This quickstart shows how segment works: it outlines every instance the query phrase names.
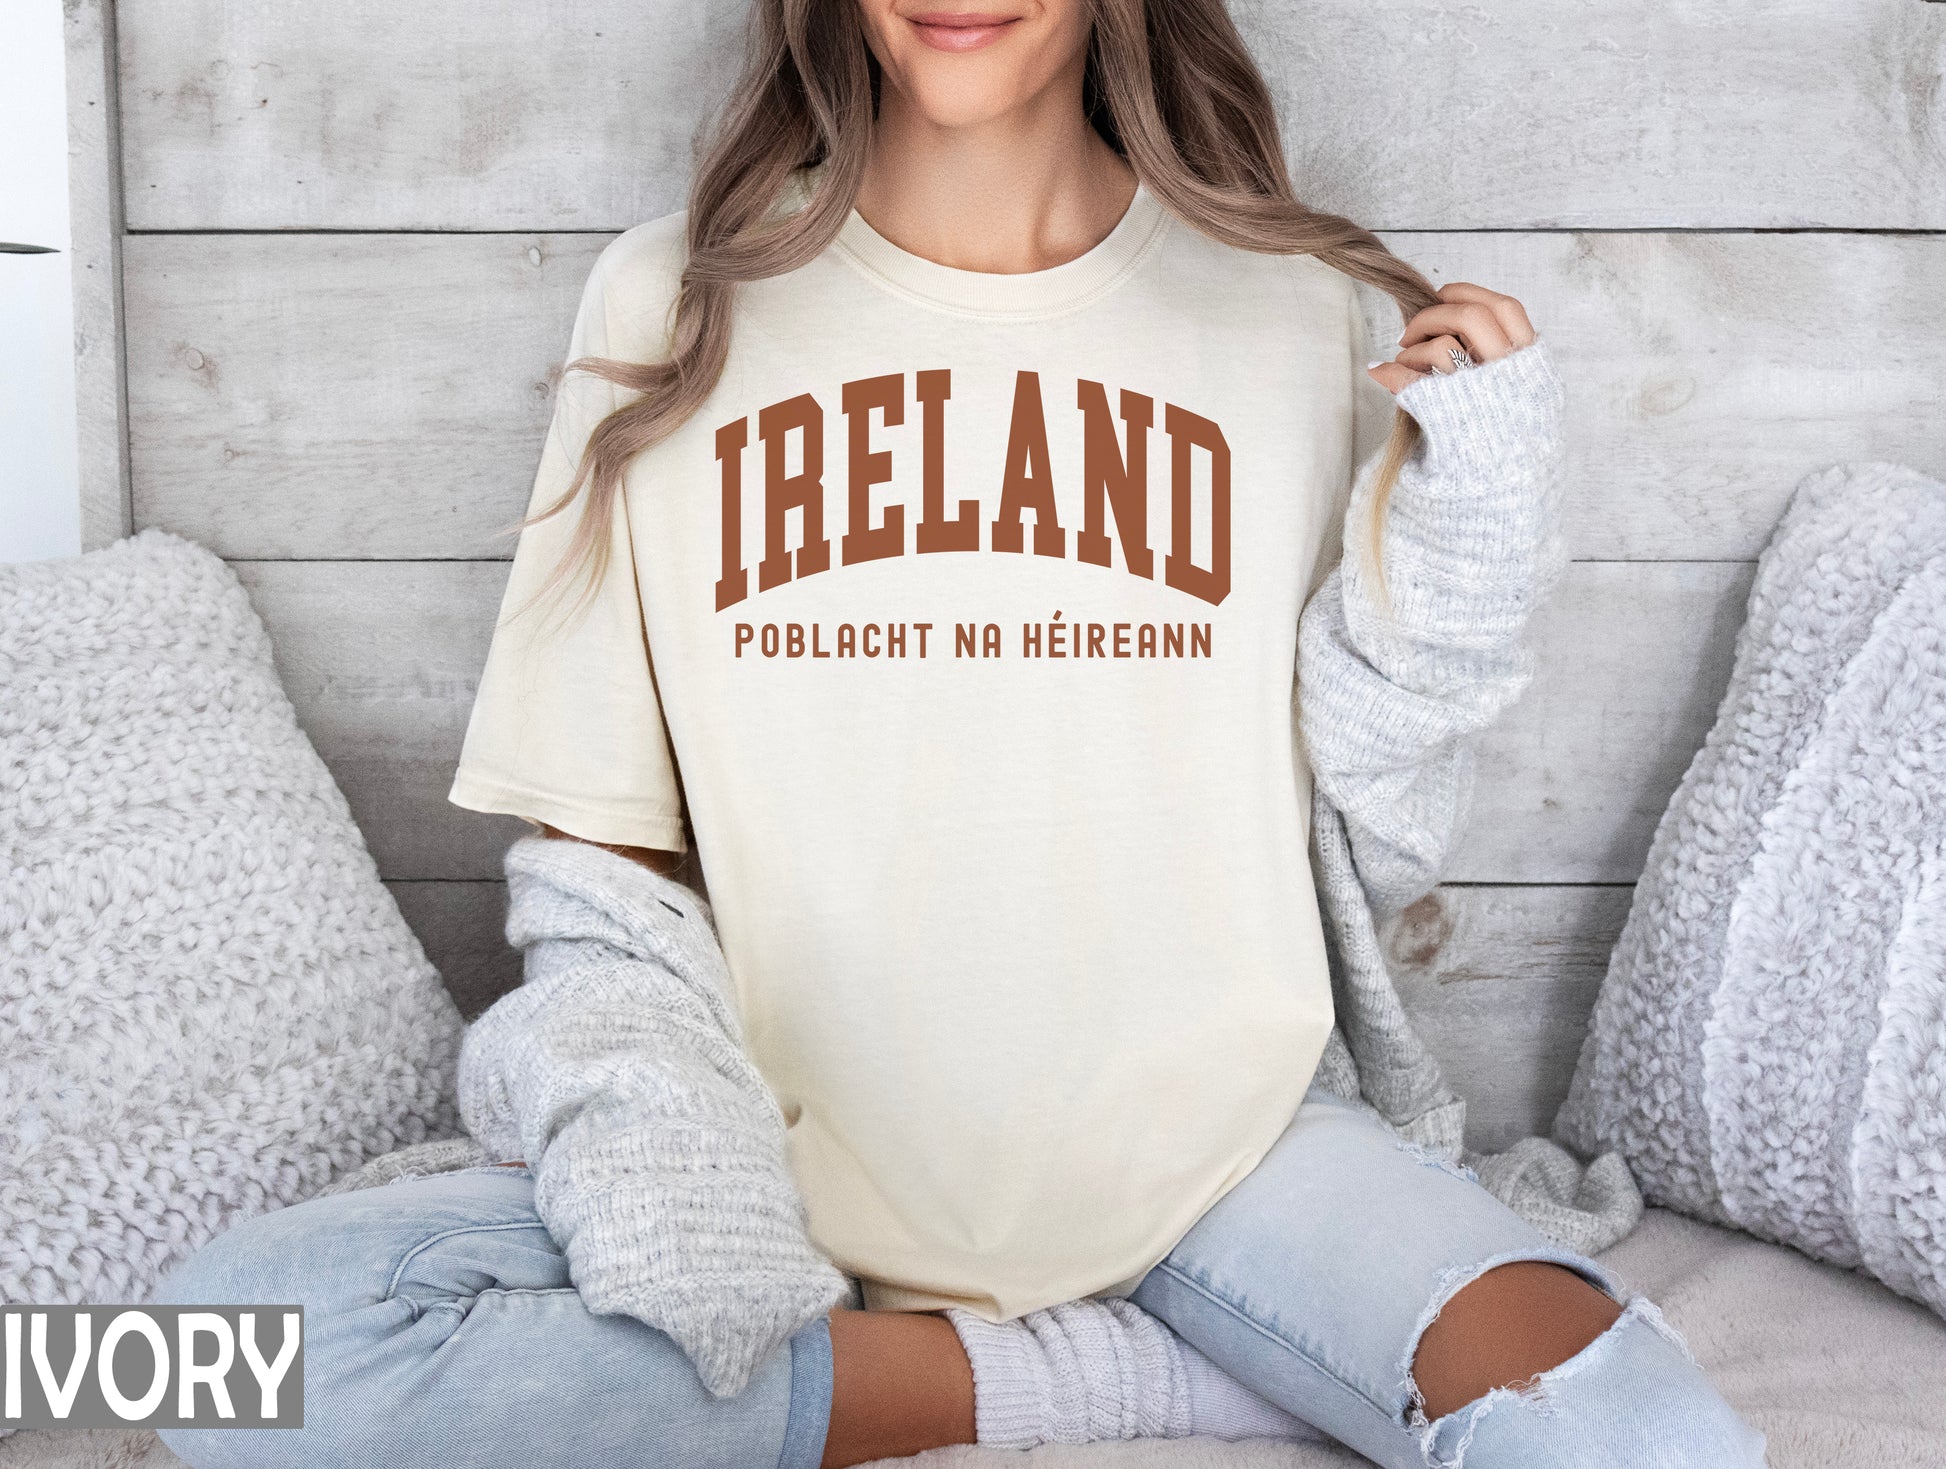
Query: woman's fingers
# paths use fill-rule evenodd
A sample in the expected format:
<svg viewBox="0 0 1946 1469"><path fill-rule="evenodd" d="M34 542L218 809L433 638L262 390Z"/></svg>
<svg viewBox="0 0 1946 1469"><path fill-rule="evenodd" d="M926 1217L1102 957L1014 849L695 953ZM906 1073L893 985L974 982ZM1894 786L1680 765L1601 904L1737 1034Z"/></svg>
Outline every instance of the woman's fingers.
<svg viewBox="0 0 1946 1469"><path fill-rule="evenodd" d="M1457 370L1451 352L1462 349L1476 362L1491 361L1532 343L1538 338L1521 301L1470 282L1452 282L1438 289L1439 302L1416 313L1407 324L1396 359L1368 365L1368 374L1394 395L1429 372L1448 374Z"/></svg>
<svg viewBox="0 0 1946 1469"><path fill-rule="evenodd" d="M1468 282L1450 282L1436 292L1442 302L1474 303L1483 305L1493 312L1497 321L1515 349L1530 345L1537 335L1521 302L1511 296Z"/></svg>
<svg viewBox="0 0 1946 1469"><path fill-rule="evenodd" d="M1422 378L1425 374L1407 367L1396 361L1386 361L1368 367L1368 374L1390 393L1396 394L1409 384Z"/></svg>
<svg viewBox="0 0 1946 1469"><path fill-rule="evenodd" d="M1408 323L1400 344L1408 346L1433 335L1448 334L1460 338L1477 361L1489 361L1532 343L1537 337L1523 305L1517 299L1468 282L1451 282L1437 290L1438 303L1419 312Z"/></svg>
<svg viewBox="0 0 1946 1469"><path fill-rule="evenodd" d="M1408 348L1440 336L1456 338L1477 362L1492 361L1513 351L1513 344L1493 310L1484 303L1468 301L1442 302L1417 312L1407 323L1400 346Z"/></svg>
<svg viewBox="0 0 1946 1469"><path fill-rule="evenodd" d="M1421 373L1431 371L1447 374L1459 370L1452 356L1454 350L1461 349L1463 344L1452 335L1441 335L1402 350L1394 360Z"/></svg>
<svg viewBox="0 0 1946 1469"><path fill-rule="evenodd" d="M1394 360L1367 368L1371 375L1390 391L1396 394L1405 386L1429 373L1449 375L1459 370L1451 353L1462 345L1458 339L1450 335L1442 335L1402 350Z"/></svg>

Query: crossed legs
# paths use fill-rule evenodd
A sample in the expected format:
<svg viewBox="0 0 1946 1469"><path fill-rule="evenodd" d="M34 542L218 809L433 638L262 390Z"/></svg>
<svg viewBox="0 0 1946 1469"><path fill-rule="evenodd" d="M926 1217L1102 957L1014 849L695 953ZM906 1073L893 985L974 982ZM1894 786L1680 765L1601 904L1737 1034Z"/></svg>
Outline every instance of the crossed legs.
<svg viewBox="0 0 1946 1469"><path fill-rule="evenodd" d="M157 1299L179 1303L300 1302L306 1306L306 1428L294 1431L164 1431L170 1447L197 1469L436 1461L515 1466L544 1462L650 1463L831 1469L973 1439L973 1377L952 1325L942 1315L838 1312L798 1333L735 1399L711 1399L669 1339L631 1318L588 1314L534 1208L525 1170L479 1169L319 1199L249 1221L221 1236L167 1281ZM1133 1298L1239 1382L1384 1466L1489 1469L1761 1466L1763 1441L1721 1401L1657 1311L1593 1261L1553 1246L1457 1169L1427 1161L1358 1109L1314 1093L1279 1144L1140 1285Z"/></svg>

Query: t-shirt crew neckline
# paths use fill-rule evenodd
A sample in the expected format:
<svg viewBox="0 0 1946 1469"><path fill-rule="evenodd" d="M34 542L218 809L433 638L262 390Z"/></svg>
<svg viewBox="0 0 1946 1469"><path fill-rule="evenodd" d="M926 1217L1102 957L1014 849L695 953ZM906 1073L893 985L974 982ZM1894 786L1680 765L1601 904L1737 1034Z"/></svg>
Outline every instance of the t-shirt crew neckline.
<svg viewBox="0 0 1946 1469"><path fill-rule="evenodd" d="M965 314L1021 320L1043 318L1076 309L1097 300L1131 275L1162 234L1169 215L1140 181L1128 207L1110 233L1082 255L1047 269L1020 273L992 273L951 267L907 251L874 229L855 208L850 212L834 241L836 252L884 287L932 307ZM809 179L801 179L804 197L808 197Z"/></svg>

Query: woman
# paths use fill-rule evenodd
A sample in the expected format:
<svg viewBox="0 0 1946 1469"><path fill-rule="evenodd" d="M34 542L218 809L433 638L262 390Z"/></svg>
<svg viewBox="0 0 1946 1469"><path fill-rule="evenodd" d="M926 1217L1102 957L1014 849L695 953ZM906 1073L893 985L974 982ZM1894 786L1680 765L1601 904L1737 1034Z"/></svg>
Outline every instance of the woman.
<svg viewBox="0 0 1946 1469"><path fill-rule="evenodd" d="M1132 1435L1330 1433L1382 1465L1753 1465L1763 1453L1655 1311L1594 1260L1551 1244L1456 1165L1402 1144L1368 1106L1315 1084L1334 1023L1330 971L1306 835L1316 784L1342 812L1368 893L1423 891L1462 807L1461 739L1520 686L1519 627L1547 578L1555 378L1521 303L1475 284L1431 288L1369 233L1293 198L1266 91L1218 0L981 0L976 14L921 0L765 0L749 68L683 214L629 231L603 254L584 296L565 382L452 797L673 873L696 835L747 1051L789 1122L788 1159L817 1247L862 1284L870 1310L821 1312L725 1397L706 1391L668 1335L582 1300L526 1167L484 1168L301 1205L232 1230L169 1283L171 1299L303 1299L310 1311L309 1429L289 1436L172 1432L191 1463L347 1463L381 1453L428 1462L835 1466L971 1440L1013 1445ZM1365 368L1355 281L1389 292L1407 320L1396 354ZM582 573L567 630L510 630Z"/></svg>

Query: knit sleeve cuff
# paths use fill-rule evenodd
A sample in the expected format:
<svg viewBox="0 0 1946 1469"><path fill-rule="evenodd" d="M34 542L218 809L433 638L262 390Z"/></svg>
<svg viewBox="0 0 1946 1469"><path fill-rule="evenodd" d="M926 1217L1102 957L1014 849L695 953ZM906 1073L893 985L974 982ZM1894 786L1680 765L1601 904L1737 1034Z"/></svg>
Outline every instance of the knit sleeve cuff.
<svg viewBox="0 0 1946 1469"><path fill-rule="evenodd" d="M1432 373L1407 385L1394 400L1420 424L1432 459L1458 456L1474 467L1487 467L1502 456L1518 454L1538 442L1551 443L1565 395L1546 340L1538 336L1535 341L1500 358L1449 374Z"/></svg>
<svg viewBox="0 0 1946 1469"><path fill-rule="evenodd" d="M1439 644L1493 642L1510 633L1558 571L1564 552L1558 527L1561 386L1544 341L1538 340L1506 356L1450 374L1438 374L1416 381L1398 394L1399 403L1421 425L1421 442L1402 468L1386 513L1382 547L1387 593L1381 600L1358 563L1348 565L1343 589L1347 618L1360 645L1400 637L1423 637Z"/></svg>

